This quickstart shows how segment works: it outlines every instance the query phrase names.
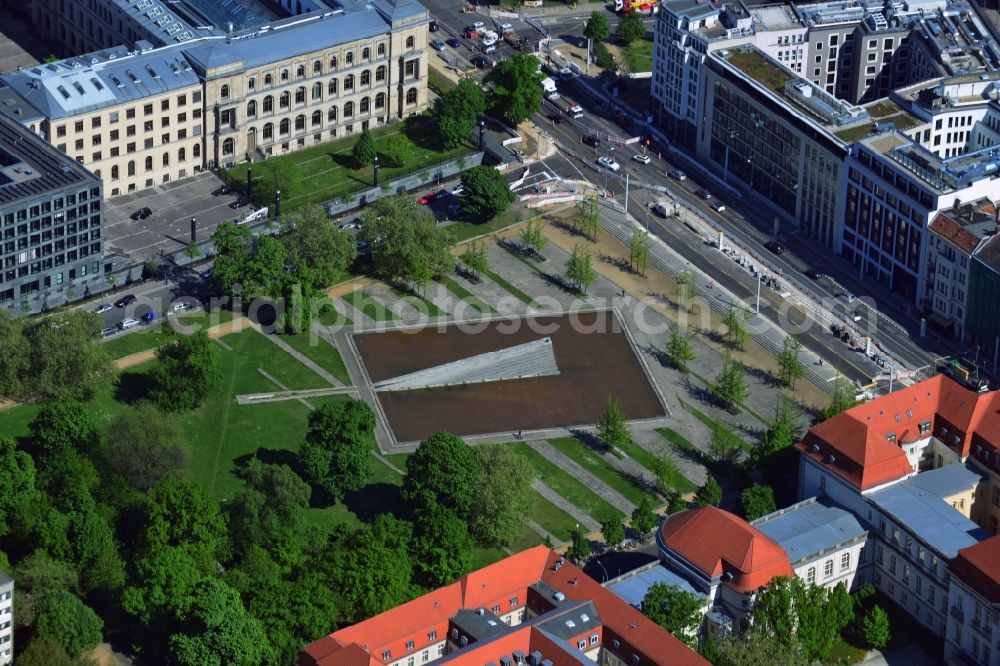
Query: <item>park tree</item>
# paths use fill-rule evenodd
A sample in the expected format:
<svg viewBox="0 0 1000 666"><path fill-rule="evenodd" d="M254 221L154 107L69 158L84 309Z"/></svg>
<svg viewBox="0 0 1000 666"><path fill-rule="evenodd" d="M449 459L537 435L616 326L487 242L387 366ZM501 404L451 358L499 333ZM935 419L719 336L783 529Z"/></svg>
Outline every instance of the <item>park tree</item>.
<svg viewBox="0 0 1000 666"><path fill-rule="evenodd" d="M228 552L229 548L226 522L217 500L209 495L200 484L167 477L153 486L146 499L145 506L145 520L141 530L140 551L155 552L170 547L180 548L196 557L201 562L222 559Z"/></svg>
<svg viewBox="0 0 1000 666"><path fill-rule="evenodd" d="M290 264L308 267L308 274L313 280L312 287L321 288L336 282L356 258L356 246L353 236L345 230L338 229L327 216L322 206L310 205L297 210L289 218L289 229L279 237Z"/></svg>
<svg viewBox="0 0 1000 666"><path fill-rule="evenodd" d="M739 459L743 443L740 437L734 430L731 425L720 420L714 420L712 428L712 435L709 447L709 454L716 463L733 464Z"/></svg>
<svg viewBox="0 0 1000 666"><path fill-rule="evenodd" d="M133 559L131 566L134 571L130 585L123 590L121 602L124 611L138 619L140 623L153 630L156 635L164 637L170 633L167 628L174 625L178 615L182 614L195 585L211 573L214 566L216 575L218 566L214 560L203 558L191 553L186 546L163 546L144 550Z"/></svg>
<svg viewBox="0 0 1000 666"><path fill-rule="evenodd" d="M671 328L671 332L665 350L666 359L676 369L685 374L688 372L687 363L695 358L693 346L691 342L693 335L687 327L677 324Z"/></svg>
<svg viewBox="0 0 1000 666"><path fill-rule="evenodd" d="M685 311L689 311L691 302L695 292L695 277L693 272L685 269L679 272L676 280L677 286L677 291L679 304L684 306Z"/></svg>
<svg viewBox="0 0 1000 666"><path fill-rule="evenodd" d="M670 515L686 510L688 508L688 504L679 491L674 491L670 496L668 500L667 510L667 514Z"/></svg>
<svg viewBox="0 0 1000 666"><path fill-rule="evenodd" d="M406 462L406 470L401 491L402 501L416 513L429 509L437 504L452 510L460 517L467 520L471 517L473 504L477 500L479 491L478 484L482 475L476 452L460 438L448 432L439 432L424 440Z"/></svg>
<svg viewBox="0 0 1000 666"><path fill-rule="evenodd" d="M574 245L566 265L566 277L576 288L580 293L585 295L590 287L597 279L597 274L592 265L592 256L589 250L579 243Z"/></svg>
<svg viewBox="0 0 1000 666"><path fill-rule="evenodd" d="M99 434L91 416L91 411L82 403L71 400L53 400L44 403L28 427L30 443L38 459L51 459L66 450L88 454L95 451L100 440Z"/></svg>
<svg viewBox="0 0 1000 666"><path fill-rule="evenodd" d="M626 46L630 45L634 42L644 38L646 33L646 29L641 16L635 12L630 12L622 17L618 25L617 32L619 38Z"/></svg>
<svg viewBox="0 0 1000 666"><path fill-rule="evenodd" d="M14 439L7 434L0 434L0 468L3 472L0 476L0 543L4 543L4 537L26 523L41 497L36 485L35 465L33 459L25 452L19 449Z"/></svg>
<svg viewBox="0 0 1000 666"><path fill-rule="evenodd" d="M529 516L533 508L531 485L534 475L530 462L521 454L507 445L495 444L487 444L476 447L475 452L480 473L477 486L475 510L470 517L470 532L480 545L503 548L512 545L523 527L525 518Z"/></svg>
<svg viewBox="0 0 1000 666"><path fill-rule="evenodd" d="M649 468L656 478L656 490L661 496L666 497L670 495L673 485L679 474L676 460L673 453L673 449L668 446L662 446L653 452L653 457Z"/></svg>
<svg viewBox="0 0 1000 666"><path fill-rule="evenodd" d="M266 549L279 564L289 568L303 560L305 549L306 515L309 505L311 492L308 484L287 465L263 464L255 456L240 473L246 485L238 491L232 502L227 504L230 528L229 533L235 548L245 553L252 545Z"/></svg>
<svg viewBox="0 0 1000 666"><path fill-rule="evenodd" d="M574 219L577 230L583 235L592 241L596 239L601 227L601 207L599 199L593 195L587 195L575 204L575 217Z"/></svg>
<svg viewBox="0 0 1000 666"><path fill-rule="evenodd" d="M732 348L743 351L750 336L748 325L749 311L742 307L732 306L731 305L724 318L724 324L726 328L726 336Z"/></svg>
<svg viewBox="0 0 1000 666"><path fill-rule="evenodd" d="M806 584L801 578L777 577L759 592L751 614L752 622L762 630L779 637L784 642L798 642L809 660L825 660L838 633L849 623L853 613L852 601L842 583L837 585L840 590L828 591L825 587Z"/></svg>
<svg viewBox="0 0 1000 666"><path fill-rule="evenodd" d="M657 517L653 510L653 505L652 501L647 495L643 495L640 502L632 512L630 527L640 535L642 541L646 541L650 533L657 524Z"/></svg>
<svg viewBox="0 0 1000 666"><path fill-rule="evenodd" d="M461 179L463 189L461 203L464 211L475 220L487 221L492 219L504 211L516 198L502 172L492 166L478 165L464 172Z"/></svg>
<svg viewBox="0 0 1000 666"><path fill-rule="evenodd" d="M534 56L527 53L515 53L512 58L499 62L484 79L486 83L493 86L487 94L487 107L491 115L501 118L515 126L526 120L541 108L542 92L537 76L540 61Z"/></svg>
<svg viewBox="0 0 1000 666"><path fill-rule="evenodd" d="M103 622L94 611L73 594L65 590L53 590L43 595L36 603L35 612L34 634L36 638L59 645L72 657L77 657L96 646L102 641Z"/></svg>
<svg viewBox="0 0 1000 666"><path fill-rule="evenodd" d="M710 389L721 401L733 408L737 408L748 397L748 387L742 364L734 359L728 351L724 358L723 363Z"/></svg>
<svg viewBox="0 0 1000 666"><path fill-rule="evenodd" d="M543 226L541 221L537 219L533 219L526 222L521 231L520 236L521 243L523 247L539 256L547 242L542 229Z"/></svg>
<svg viewBox="0 0 1000 666"><path fill-rule="evenodd" d="M651 620L668 631L691 647L697 646L697 632L703 619L701 599L677 586L664 583L656 583L648 589L642 601L641 608L643 614Z"/></svg>
<svg viewBox="0 0 1000 666"><path fill-rule="evenodd" d="M650 250L648 238L645 234L635 229L630 238L630 269L644 275L649 259L649 254Z"/></svg>
<svg viewBox="0 0 1000 666"><path fill-rule="evenodd" d="M412 159L414 146L412 142L402 133L396 133L388 137L383 143L382 148L379 152L383 159L386 166L396 168L400 168L404 166Z"/></svg>
<svg viewBox="0 0 1000 666"><path fill-rule="evenodd" d="M150 373L151 386L148 397L163 410L175 412L196 409L216 386L221 378L221 352L203 330L187 336L175 336L156 349L156 361Z"/></svg>
<svg viewBox="0 0 1000 666"><path fill-rule="evenodd" d="M476 279L478 279L483 271L488 270L488 259L486 249L486 244L481 240L471 240L467 245L465 250L459 257Z"/></svg>
<svg viewBox="0 0 1000 666"><path fill-rule="evenodd" d="M754 457L759 461L765 460L778 453L786 450L794 443L798 436L799 428L798 422L800 415L792 402L784 396L779 396L775 409L775 417L764 434L759 445L754 451Z"/></svg>
<svg viewBox="0 0 1000 666"><path fill-rule="evenodd" d="M625 415L620 405L614 397L609 394L604 412L603 412L597 425L597 431L600 438L612 449L620 448L630 442L632 437Z"/></svg>
<svg viewBox="0 0 1000 666"><path fill-rule="evenodd" d="M108 384L116 371L106 347L99 343L103 322L96 313L73 310L26 325L24 334L27 342L30 361L28 375L22 383L20 398L26 400L65 399L87 401Z"/></svg>
<svg viewBox="0 0 1000 666"><path fill-rule="evenodd" d="M437 98L432 107L430 113L443 147L449 151L468 141L479 119L486 112L486 93L473 79L462 79L458 85Z"/></svg>
<svg viewBox="0 0 1000 666"><path fill-rule="evenodd" d="M108 469L119 476L135 490L146 492L155 484L169 475L181 473L187 466L189 457L188 447L182 441L179 423L175 418L158 409L151 403L143 401L128 408L117 417L105 431L103 459Z"/></svg>
<svg viewBox="0 0 1000 666"><path fill-rule="evenodd" d="M601 522L601 530L604 540L606 546L611 549L617 549L625 541L625 531L621 519L614 517Z"/></svg>
<svg viewBox="0 0 1000 666"><path fill-rule="evenodd" d="M309 414L309 426L305 442L299 451L299 460L307 481L341 501L346 493L359 490L368 483L371 473L371 464L376 421L374 413L366 402L355 398L342 402L324 404Z"/></svg>
<svg viewBox="0 0 1000 666"><path fill-rule="evenodd" d="M573 562L578 564L583 562L591 556L591 548L585 536L578 526L571 533L571 541L566 553L566 557Z"/></svg>
<svg viewBox="0 0 1000 666"><path fill-rule="evenodd" d="M611 30L604 11L594 11L586 23L584 31L584 36L596 42L605 42L610 36Z"/></svg>
<svg viewBox="0 0 1000 666"><path fill-rule="evenodd" d="M473 544L467 524L451 510L440 506L435 506L417 516L414 533L410 543L410 551L414 567L414 575L416 582L428 588L434 589L451 582L468 573L472 567L471 555Z"/></svg>
<svg viewBox="0 0 1000 666"><path fill-rule="evenodd" d="M871 649L882 649L888 644L891 638L891 627L888 615L879 605L874 605L864 616L862 622L862 630L865 641Z"/></svg>
<svg viewBox="0 0 1000 666"><path fill-rule="evenodd" d="M615 71L618 67L616 60L607 47L603 42L596 42L593 47L594 61L597 66L603 70L608 71Z"/></svg>
<svg viewBox="0 0 1000 666"><path fill-rule="evenodd" d="M88 662L70 656L62 646L49 640L34 638L27 646L19 656L17 662L18 666L89 666Z"/></svg>
<svg viewBox="0 0 1000 666"><path fill-rule="evenodd" d="M13 572L19 591L25 594L19 602L32 604L49 592L60 590L64 590L76 593L79 589L79 582L78 575L71 563L53 558L46 550L39 548L19 561Z"/></svg>
<svg viewBox="0 0 1000 666"><path fill-rule="evenodd" d="M796 380L802 378L805 374L805 367L799 357L802 344L795 336L789 335L784 338L783 348L777 359L779 367L779 381L785 386L794 389Z"/></svg>
<svg viewBox="0 0 1000 666"><path fill-rule="evenodd" d="M816 424L822 422L834 417L834 416L853 407L858 403L855 397L857 391L852 383L842 376L838 374L833 383L832 387L830 403L824 408L820 412L816 420Z"/></svg>
<svg viewBox="0 0 1000 666"><path fill-rule="evenodd" d="M281 289L288 277L289 263L285 245L273 236L254 237L248 228L229 221L220 223L212 237L212 242L216 250L216 257L211 278L212 285L228 296L243 296L250 297L260 295L281 297Z"/></svg>
<svg viewBox="0 0 1000 666"><path fill-rule="evenodd" d="M745 519L751 521L773 512L777 510L773 488L769 486L755 483L751 487L744 489L741 495L741 505Z"/></svg>
<svg viewBox="0 0 1000 666"><path fill-rule="evenodd" d="M365 223L357 238L368 243L371 250L371 260L374 273L380 278L393 282L411 281L417 284L433 275L442 273L449 268L453 261L448 251L449 239L445 232L437 227L436 220L431 212L406 195L398 195L379 199L368 206L363 214Z"/></svg>
<svg viewBox="0 0 1000 666"><path fill-rule="evenodd" d="M370 131L366 128L364 128L359 138L355 143L352 149L352 156L357 163L362 166L367 166L372 164L376 156L376 148L375 143Z"/></svg>
<svg viewBox="0 0 1000 666"><path fill-rule="evenodd" d="M709 473L705 482L696 492L694 499L697 505L700 507L711 505L716 506L722 501L722 491L721 487L715 478Z"/></svg>
<svg viewBox="0 0 1000 666"><path fill-rule="evenodd" d="M0 401L20 397L23 393L25 383L28 379L31 359L29 344L24 335L22 322L13 319L8 310L4 309L0 311Z"/></svg>
<svg viewBox="0 0 1000 666"><path fill-rule="evenodd" d="M728 637L717 644L717 656L713 663L717 666L758 666L762 664L780 664L784 666L807 666L810 662L806 658L800 645L794 641L784 641L774 634L754 628L740 636Z"/></svg>
<svg viewBox="0 0 1000 666"><path fill-rule="evenodd" d="M125 567L113 529L105 517L91 501L84 502L80 509L69 512L66 532L66 536L70 549L69 555L77 571L80 590L87 594L98 591L110 594L118 592L125 582Z"/></svg>

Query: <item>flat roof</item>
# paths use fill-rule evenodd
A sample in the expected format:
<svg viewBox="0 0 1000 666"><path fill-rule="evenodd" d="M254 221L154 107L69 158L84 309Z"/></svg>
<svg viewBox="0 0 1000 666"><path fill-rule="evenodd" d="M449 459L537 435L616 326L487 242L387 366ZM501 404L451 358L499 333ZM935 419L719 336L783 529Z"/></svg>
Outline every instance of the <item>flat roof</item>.
<svg viewBox="0 0 1000 666"><path fill-rule="evenodd" d="M661 583L678 587L689 593L701 598L705 597L704 593L698 591L684 578L661 564L653 568L620 581L606 586L609 590L634 607L640 608L643 599L648 591L654 584Z"/></svg>
<svg viewBox="0 0 1000 666"><path fill-rule="evenodd" d="M868 530L863 527L852 513L813 498L768 515L751 522L751 525L778 543L787 553L792 564L815 557L819 554L846 543L850 543L866 536Z"/></svg>
<svg viewBox="0 0 1000 666"><path fill-rule="evenodd" d="M661 10L665 8L671 13L680 16L691 19L702 19L719 13L721 8L703 0L668 0L661 4Z"/></svg>
<svg viewBox="0 0 1000 666"><path fill-rule="evenodd" d="M928 482L914 483L918 475L866 496L869 501L925 543L950 559L954 558L960 549L973 545L989 537L988 533L934 493L929 492L923 488ZM922 474L933 474L937 469Z"/></svg>
<svg viewBox="0 0 1000 666"><path fill-rule="evenodd" d="M927 493L941 498L945 498L975 487L986 477L963 464L954 464L940 468L923 472L907 480L908 484Z"/></svg>

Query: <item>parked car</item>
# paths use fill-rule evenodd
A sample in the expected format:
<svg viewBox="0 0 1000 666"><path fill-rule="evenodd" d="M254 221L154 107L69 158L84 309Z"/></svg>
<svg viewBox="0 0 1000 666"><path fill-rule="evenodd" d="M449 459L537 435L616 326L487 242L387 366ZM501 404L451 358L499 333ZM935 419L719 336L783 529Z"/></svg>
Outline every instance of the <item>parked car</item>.
<svg viewBox="0 0 1000 666"><path fill-rule="evenodd" d="M496 52L496 47L495 43L484 44L482 50L484 54L491 54Z"/></svg>
<svg viewBox="0 0 1000 666"><path fill-rule="evenodd" d="M494 65L493 61L486 57L482 55L476 55L471 60L472 64L479 69L491 69Z"/></svg>
<svg viewBox="0 0 1000 666"><path fill-rule="evenodd" d="M599 138L595 135L587 135L582 138L583 143L590 146L595 147L599 146L600 142Z"/></svg>
<svg viewBox="0 0 1000 666"><path fill-rule="evenodd" d="M601 166L610 170L616 172L620 170L620 166L615 160L611 158L606 156L601 156L597 161Z"/></svg>
<svg viewBox="0 0 1000 666"><path fill-rule="evenodd" d="M151 309L140 316L141 320L147 323L152 322L156 317L155 313Z"/></svg>
<svg viewBox="0 0 1000 666"><path fill-rule="evenodd" d="M102 314L111 310L112 310L112 305L104 303L96 307L94 311L97 314Z"/></svg>
<svg viewBox="0 0 1000 666"><path fill-rule="evenodd" d="M651 159L649 155L644 153L637 153L632 156L632 159L637 162L646 165L650 163Z"/></svg>
<svg viewBox="0 0 1000 666"><path fill-rule="evenodd" d="M509 31L513 29L513 28L512 24L508 23L502 23L499 27L501 32L504 33Z"/></svg>
<svg viewBox="0 0 1000 666"><path fill-rule="evenodd" d="M137 210L130 215L130 218L135 221L139 220L143 220L151 216L153 211L148 207L144 207Z"/></svg>
<svg viewBox="0 0 1000 666"><path fill-rule="evenodd" d="M128 330L135 327L140 325L139 321L133 318L127 318L122 320L118 324L118 328L121 330Z"/></svg>
<svg viewBox="0 0 1000 666"><path fill-rule="evenodd" d="M548 118L552 123L556 124L560 124L564 122L564 117L558 114L548 114Z"/></svg>
<svg viewBox="0 0 1000 666"><path fill-rule="evenodd" d="M461 196L464 192L464 186L460 183L451 189L450 193L454 196Z"/></svg>
<svg viewBox="0 0 1000 666"><path fill-rule="evenodd" d="M133 295L129 294L116 301L114 304L116 308L124 308L136 302L137 298Z"/></svg>
<svg viewBox="0 0 1000 666"><path fill-rule="evenodd" d="M714 201L708 205L715 211L720 213L725 211L726 209L725 205L719 201Z"/></svg>
<svg viewBox="0 0 1000 666"><path fill-rule="evenodd" d="M232 191L232 187L228 184L224 184L212 192L213 196L218 196L227 194Z"/></svg>
<svg viewBox="0 0 1000 666"><path fill-rule="evenodd" d="M764 247L775 254L780 255L784 253L785 249L778 241L774 240L770 240L764 244Z"/></svg>
<svg viewBox="0 0 1000 666"><path fill-rule="evenodd" d="M458 38L453 37L446 40L447 45L453 48L458 48L462 45Z"/></svg>
<svg viewBox="0 0 1000 666"><path fill-rule="evenodd" d="M575 119L581 119L584 115L583 109L578 105L574 104L567 108L566 113L571 117Z"/></svg>
<svg viewBox="0 0 1000 666"><path fill-rule="evenodd" d="M170 310L172 312L176 312L190 310L194 306L189 302L184 301L180 301L172 304Z"/></svg>
<svg viewBox="0 0 1000 666"><path fill-rule="evenodd" d="M478 31L480 31L485 27L485 23L481 21L476 21L472 24L472 28Z"/></svg>
<svg viewBox="0 0 1000 666"><path fill-rule="evenodd" d="M679 181L685 181L687 177L685 172L679 169L674 169L668 173L669 176Z"/></svg>
<svg viewBox="0 0 1000 666"><path fill-rule="evenodd" d="M417 200L420 205L427 205L436 199L438 195L437 192L429 192Z"/></svg>
<svg viewBox="0 0 1000 666"><path fill-rule="evenodd" d="M101 333L102 337L108 337L117 333L119 329L117 326L111 326L103 329Z"/></svg>
<svg viewBox="0 0 1000 666"><path fill-rule="evenodd" d="M436 20L432 20L429 24L429 31L431 32L435 32L438 30L439 26L437 21Z"/></svg>
<svg viewBox="0 0 1000 666"><path fill-rule="evenodd" d="M239 197L229 204L230 209L237 209L244 206L248 205L251 201L247 198L243 197Z"/></svg>
<svg viewBox="0 0 1000 666"><path fill-rule="evenodd" d="M567 67L563 67L565 68L560 69L558 75L561 80L567 80L572 78L576 75L571 68Z"/></svg>
<svg viewBox="0 0 1000 666"><path fill-rule="evenodd" d="M443 51L447 49L447 45L443 40L439 39L433 39L430 44L434 49L439 51Z"/></svg>

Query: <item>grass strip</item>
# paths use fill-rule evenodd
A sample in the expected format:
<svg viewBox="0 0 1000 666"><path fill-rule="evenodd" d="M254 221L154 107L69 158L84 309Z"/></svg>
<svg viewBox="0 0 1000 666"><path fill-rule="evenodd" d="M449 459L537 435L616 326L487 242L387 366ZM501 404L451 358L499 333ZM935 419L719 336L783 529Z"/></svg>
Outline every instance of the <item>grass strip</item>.
<svg viewBox="0 0 1000 666"><path fill-rule="evenodd" d="M396 315L384 304L378 301L362 290L358 290L340 297L366 316L376 321L388 321L396 319Z"/></svg>
<svg viewBox="0 0 1000 666"><path fill-rule="evenodd" d="M648 493L642 486L636 484L626 474L603 459L602 455L592 450L576 438L568 437L547 440L551 445L585 469L611 488L628 499L637 506Z"/></svg>
<svg viewBox="0 0 1000 666"><path fill-rule="evenodd" d="M619 446L622 451L636 462L651 472L657 467L657 456L640 445L634 442L631 441ZM679 472L674 472L664 481L673 489L683 494L694 490L696 486Z"/></svg>
<svg viewBox="0 0 1000 666"><path fill-rule="evenodd" d="M305 332L295 335L283 335L279 338L327 371L347 386L351 383L346 367L340 354L333 344L318 336Z"/></svg>
<svg viewBox="0 0 1000 666"><path fill-rule="evenodd" d="M513 445L514 449L525 456L535 470L539 479L572 504L598 521L624 517L623 513L588 488L581 482L571 476L528 445L522 442Z"/></svg>
<svg viewBox="0 0 1000 666"><path fill-rule="evenodd" d="M539 307L530 296L513 285L505 279L490 269L484 268L482 271L483 274L509 293L523 302L530 307Z"/></svg>
<svg viewBox="0 0 1000 666"><path fill-rule="evenodd" d="M495 311L486 303L474 295L467 289L463 286L447 276L440 276L437 281L460 300L460 301L480 313L491 313Z"/></svg>

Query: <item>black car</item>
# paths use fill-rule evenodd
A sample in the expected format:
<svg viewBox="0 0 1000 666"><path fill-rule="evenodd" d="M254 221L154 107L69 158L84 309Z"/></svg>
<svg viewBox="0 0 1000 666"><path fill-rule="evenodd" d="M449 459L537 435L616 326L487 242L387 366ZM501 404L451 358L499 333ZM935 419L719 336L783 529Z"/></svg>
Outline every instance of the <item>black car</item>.
<svg viewBox="0 0 1000 666"><path fill-rule="evenodd" d="M785 249L780 243L775 240L770 240L763 246L775 254L780 255L784 253Z"/></svg>
<svg viewBox="0 0 1000 666"><path fill-rule="evenodd" d="M490 59L482 55L478 55L473 57L471 61L473 65L480 69L490 69L494 66L494 62Z"/></svg>
<svg viewBox="0 0 1000 666"><path fill-rule="evenodd" d="M429 31L431 32L435 32L439 29L438 23L436 20L432 20L429 24Z"/></svg>
<svg viewBox="0 0 1000 666"><path fill-rule="evenodd" d="M230 208L235 209L248 205L250 202L250 200L246 198L240 197L232 202L229 206Z"/></svg>
<svg viewBox="0 0 1000 666"><path fill-rule="evenodd" d="M133 295L129 294L124 296L120 299L115 302L115 307L120 308L124 308L136 302L137 298Z"/></svg>
<svg viewBox="0 0 1000 666"><path fill-rule="evenodd" d="M562 124L564 121L564 117L559 114L548 114L548 118L552 123L557 124Z"/></svg>
<svg viewBox="0 0 1000 666"><path fill-rule="evenodd" d="M212 192L213 196L218 196L227 194L232 191L232 187L228 184L224 184Z"/></svg>
<svg viewBox="0 0 1000 666"><path fill-rule="evenodd" d="M695 191L696 195L707 201L712 199L713 197L711 193L704 189L699 189Z"/></svg>
<svg viewBox="0 0 1000 666"><path fill-rule="evenodd" d="M600 142L598 137L594 135L587 135L583 137L582 141L587 145L595 147L599 146Z"/></svg>
<svg viewBox="0 0 1000 666"><path fill-rule="evenodd" d="M809 268L803 273L808 277L813 280L817 280L825 276L824 274L815 268Z"/></svg>
<svg viewBox="0 0 1000 666"><path fill-rule="evenodd" d="M135 221L136 220L144 220L152 215L151 209L147 207L143 207L131 214L130 218Z"/></svg>

